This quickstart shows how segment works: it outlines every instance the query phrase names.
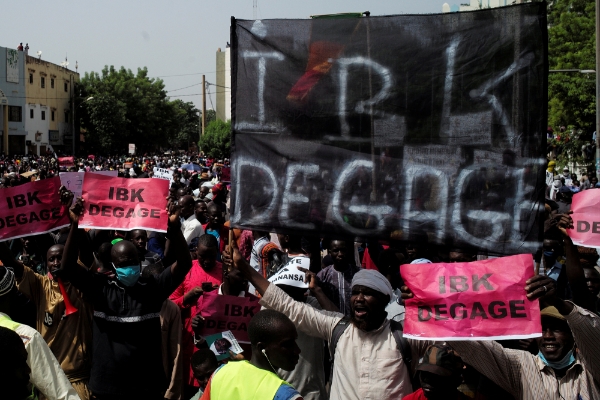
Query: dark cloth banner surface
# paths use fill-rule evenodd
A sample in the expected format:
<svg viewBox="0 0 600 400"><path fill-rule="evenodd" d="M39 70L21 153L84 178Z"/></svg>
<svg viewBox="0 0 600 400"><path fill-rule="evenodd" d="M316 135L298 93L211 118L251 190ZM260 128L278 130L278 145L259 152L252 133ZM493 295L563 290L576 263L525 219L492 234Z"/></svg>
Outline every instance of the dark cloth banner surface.
<svg viewBox="0 0 600 400"><path fill-rule="evenodd" d="M161 179L131 179L107 176L93 173L85 176L82 189L82 197L84 201L84 212L79 221L79 227L84 228L109 229L125 230L140 229L162 232L167 232L168 214L166 210L169 182Z"/></svg>
<svg viewBox="0 0 600 400"><path fill-rule="evenodd" d="M59 191L61 184L59 176L0 190L1 199L0 216L0 241L48 232L70 225L68 207L61 205Z"/></svg>
<svg viewBox="0 0 600 400"><path fill-rule="evenodd" d="M540 212L543 208L547 115L547 30L544 3L530 4L463 13L331 19L232 21L232 119L233 135L232 176L232 223L234 227L288 233L408 240L427 235L430 242L478 249L500 254L532 252L540 246Z"/></svg>

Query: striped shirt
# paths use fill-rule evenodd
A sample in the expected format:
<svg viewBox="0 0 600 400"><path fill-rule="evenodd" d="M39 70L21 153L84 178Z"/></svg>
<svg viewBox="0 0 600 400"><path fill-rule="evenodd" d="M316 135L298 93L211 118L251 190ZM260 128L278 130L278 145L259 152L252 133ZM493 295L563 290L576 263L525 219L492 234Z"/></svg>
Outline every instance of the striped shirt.
<svg viewBox="0 0 600 400"><path fill-rule="evenodd" d="M324 293L338 308L343 315L350 316L351 310L350 305L351 291L352 293L351 284L353 277L361 268L354 265L350 265L343 271L337 271L332 264L319 272L317 275L319 281L319 285L322 289Z"/></svg>
<svg viewBox="0 0 600 400"><path fill-rule="evenodd" d="M575 362L561 379L555 377L554 370L543 363L540 358L526 351L506 349L494 341L459 341L450 343L460 354L463 360L513 395L517 399L546 400L580 400L600 399L600 353L597 349L597 345L600 341L600 318L594 314L582 308L575 306L572 312L566 317L578 348Z"/></svg>

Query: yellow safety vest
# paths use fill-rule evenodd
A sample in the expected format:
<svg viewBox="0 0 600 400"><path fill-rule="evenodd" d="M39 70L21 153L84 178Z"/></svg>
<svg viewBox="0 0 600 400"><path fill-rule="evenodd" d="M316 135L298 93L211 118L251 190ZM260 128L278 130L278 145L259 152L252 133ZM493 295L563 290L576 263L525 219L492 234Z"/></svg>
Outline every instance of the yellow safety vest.
<svg viewBox="0 0 600 400"><path fill-rule="evenodd" d="M213 375L210 386L210 396L211 400L272 400L281 385L287 383L272 372L257 368L247 361L237 361L235 362L230 362L224 366Z"/></svg>
<svg viewBox="0 0 600 400"><path fill-rule="evenodd" d="M20 325L20 324L3 315L0 315L0 326L11 330L16 332L16 330ZM26 400L37 400L38 398L33 387L31 384L32 394L25 399Z"/></svg>

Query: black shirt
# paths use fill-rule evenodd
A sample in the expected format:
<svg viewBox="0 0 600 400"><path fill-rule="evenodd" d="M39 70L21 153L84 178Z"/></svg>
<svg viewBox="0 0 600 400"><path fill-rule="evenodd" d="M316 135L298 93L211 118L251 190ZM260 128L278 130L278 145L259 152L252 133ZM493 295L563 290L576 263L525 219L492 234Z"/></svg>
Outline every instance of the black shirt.
<svg viewBox="0 0 600 400"><path fill-rule="evenodd" d="M159 314L163 303L181 282L175 280L171 272L171 268L166 268L158 278L151 277L146 279L142 278L132 287L127 287L118 281L105 275L91 272L82 276L72 283L81 290L94 307L93 326L93 359L89 387L96 395L135 396L131 398L155 397L167 390L169 381L164 373L161 350L162 346L160 318Z"/></svg>

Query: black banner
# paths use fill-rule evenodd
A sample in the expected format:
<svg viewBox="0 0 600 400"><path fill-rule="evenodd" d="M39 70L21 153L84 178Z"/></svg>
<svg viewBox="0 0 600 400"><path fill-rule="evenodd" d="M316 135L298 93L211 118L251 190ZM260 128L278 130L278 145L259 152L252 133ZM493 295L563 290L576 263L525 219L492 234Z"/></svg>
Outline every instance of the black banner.
<svg viewBox="0 0 600 400"><path fill-rule="evenodd" d="M465 13L301 20L232 20L232 104L233 148L232 225L241 228L319 235L408 240L427 234L430 242L460 247L468 246L500 254L534 252L540 245L539 214L543 208L547 107L547 35L545 3L532 3Z"/></svg>

